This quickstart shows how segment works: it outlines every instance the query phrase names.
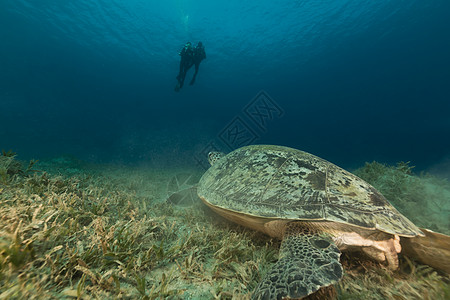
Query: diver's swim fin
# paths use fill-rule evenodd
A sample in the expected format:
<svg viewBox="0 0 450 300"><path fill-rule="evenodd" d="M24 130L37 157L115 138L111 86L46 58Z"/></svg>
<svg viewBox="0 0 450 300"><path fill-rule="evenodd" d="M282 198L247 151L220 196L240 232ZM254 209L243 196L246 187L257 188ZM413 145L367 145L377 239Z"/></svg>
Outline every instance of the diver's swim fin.
<svg viewBox="0 0 450 300"><path fill-rule="evenodd" d="M176 91L174 92L179 92L180 90L180 83L176 83L178 84L176 85L174 90Z"/></svg>

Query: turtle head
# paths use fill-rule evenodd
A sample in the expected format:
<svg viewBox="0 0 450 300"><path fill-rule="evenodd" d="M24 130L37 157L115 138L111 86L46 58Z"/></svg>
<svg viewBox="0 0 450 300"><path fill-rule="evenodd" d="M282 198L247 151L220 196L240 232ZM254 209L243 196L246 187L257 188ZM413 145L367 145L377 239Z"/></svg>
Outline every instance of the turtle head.
<svg viewBox="0 0 450 300"><path fill-rule="evenodd" d="M221 152L217 152L213 151L208 153L208 160L211 166L215 163L221 158L224 156L225 156L225 154Z"/></svg>

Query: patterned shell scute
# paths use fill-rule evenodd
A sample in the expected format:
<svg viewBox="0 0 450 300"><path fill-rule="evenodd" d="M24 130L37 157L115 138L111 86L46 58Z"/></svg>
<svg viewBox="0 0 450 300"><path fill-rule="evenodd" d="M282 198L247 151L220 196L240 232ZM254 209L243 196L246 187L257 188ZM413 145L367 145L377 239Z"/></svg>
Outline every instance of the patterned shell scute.
<svg viewBox="0 0 450 300"><path fill-rule="evenodd" d="M416 235L417 227L402 215L375 189L370 185L356 176L329 162L306 152L286 147L267 145L257 145L244 147L236 150L222 158L205 173L199 183L198 190L199 196L212 205L229 210L259 217L300 220L326 220L355 225L367 228L378 228L387 232L408 235Z"/></svg>
<svg viewBox="0 0 450 300"><path fill-rule="evenodd" d="M201 181L199 188L199 194L204 196L207 201L213 205L240 212L248 213L252 210L257 215L265 217L277 217L277 209L275 203L268 203L268 207L261 207L258 203L254 203L265 191L265 186L270 180L278 165L287 159L287 153L280 153L280 155L272 155L272 153L265 153L255 150L249 149L244 151L235 151L220 160L206 172Z"/></svg>

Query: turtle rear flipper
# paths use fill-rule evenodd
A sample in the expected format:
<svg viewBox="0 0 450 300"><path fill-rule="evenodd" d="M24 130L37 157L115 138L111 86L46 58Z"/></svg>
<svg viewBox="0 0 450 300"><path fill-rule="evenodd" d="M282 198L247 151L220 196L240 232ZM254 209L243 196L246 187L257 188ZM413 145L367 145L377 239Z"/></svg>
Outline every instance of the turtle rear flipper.
<svg viewBox="0 0 450 300"><path fill-rule="evenodd" d="M410 238L406 237L401 237L402 252L408 256L417 260L423 263L431 266L448 274L450 274L450 236L432 231L430 230L421 228L422 232L426 233L424 238L419 236Z"/></svg>
<svg viewBox="0 0 450 300"><path fill-rule="evenodd" d="M321 288L335 283L343 276L343 270L339 260L340 252L333 242L331 237L315 230L311 228L305 227L305 223L292 222L288 224L284 234L283 240L280 251L280 257L278 261L263 279L258 286L252 297L254 299L276 299L291 298L296 299L304 297L315 292Z"/></svg>

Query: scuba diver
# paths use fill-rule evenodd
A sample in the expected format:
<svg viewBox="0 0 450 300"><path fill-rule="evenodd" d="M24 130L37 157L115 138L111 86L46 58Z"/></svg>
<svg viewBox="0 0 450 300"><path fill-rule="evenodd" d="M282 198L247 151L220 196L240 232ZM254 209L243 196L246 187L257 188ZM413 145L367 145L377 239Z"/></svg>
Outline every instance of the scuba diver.
<svg viewBox="0 0 450 300"><path fill-rule="evenodd" d="M194 49L193 62L195 66L195 72L192 79L190 83L190 85L193 85L195 81L196 77L198 73L199 67L200 64L203 59L206 59L206 55L204 47L202 43L203 42L198 42L198 44Z"/></svg>
<svg viewBox="0 0 450 300"><path fill-rule="evenodd" d="M191 43L187 42L183 48L179 53L180 57L181 56L179 73L177 77L178 82L175 88L175 91L178 92L183 86L186 74L189 69L195 64L195 72L193 77L189 85L193 85L198 72L199 66L201 61L206 58L206 54L202 42L199 42L197 46L193 48Z"/></svg>
<svg viewBox="0 0 450 300"><path fill-rule="evenodd" d="M184 83L185 77L188 70L193 64L193 58L194 54L191 42L187 42L183 48L179 53L181 57L178 76L175 78L178 80L178 84L176 86L174 90L178 92L182 87Z"/></svg>

